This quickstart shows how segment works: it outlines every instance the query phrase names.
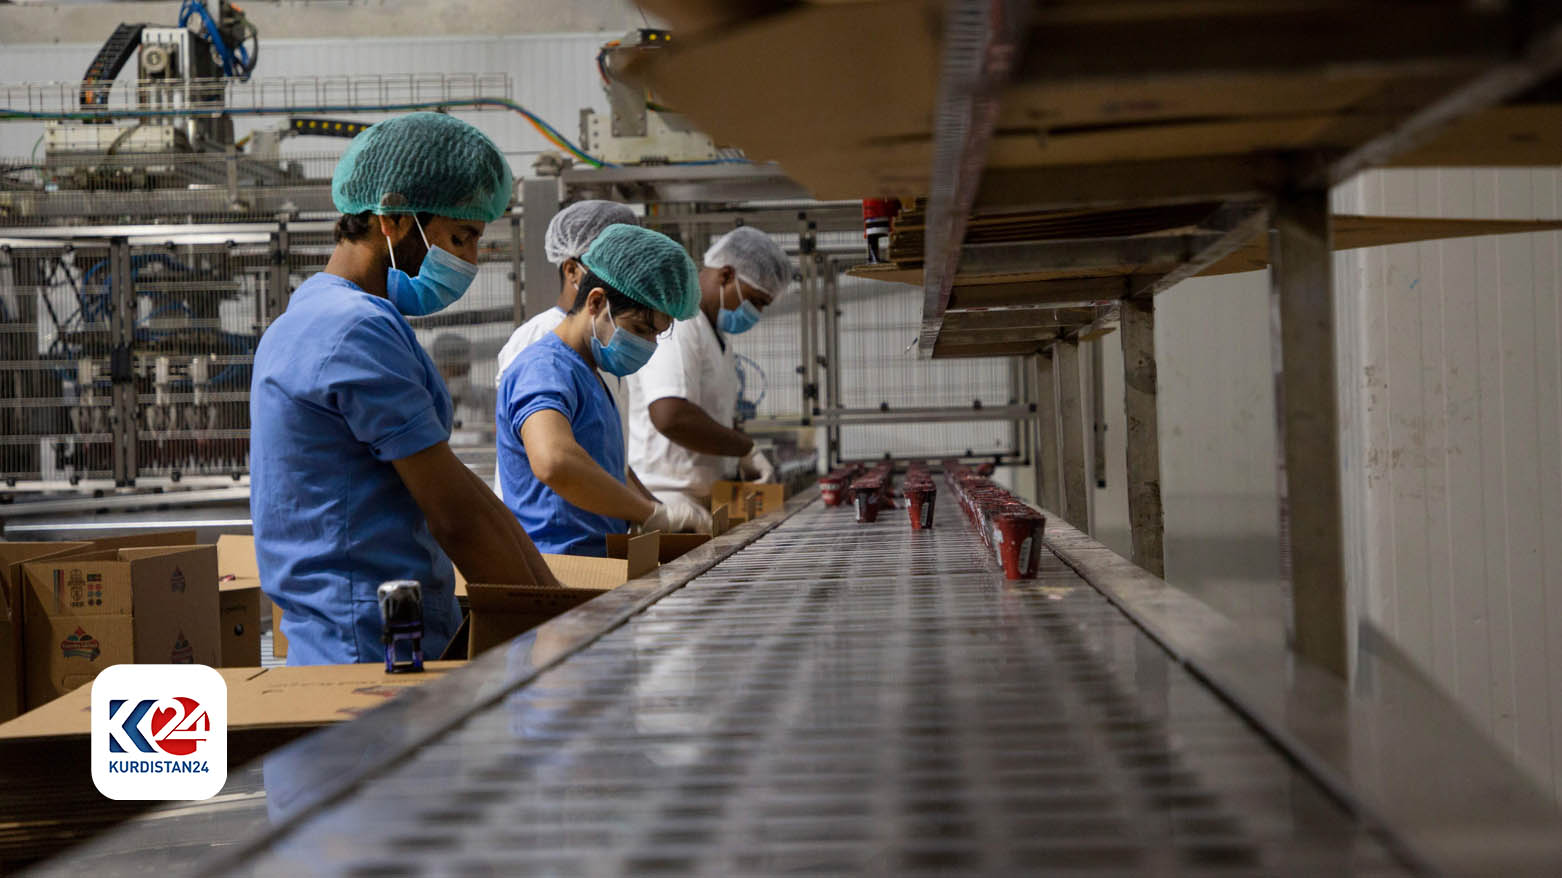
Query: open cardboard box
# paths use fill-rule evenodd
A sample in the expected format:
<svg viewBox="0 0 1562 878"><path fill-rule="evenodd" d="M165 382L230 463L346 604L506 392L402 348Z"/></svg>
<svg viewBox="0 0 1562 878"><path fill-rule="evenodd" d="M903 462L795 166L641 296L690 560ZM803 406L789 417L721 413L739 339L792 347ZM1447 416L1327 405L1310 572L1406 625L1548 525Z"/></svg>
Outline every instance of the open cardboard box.
<svg viewBox="0 0 1562 878"><path fill-rule="evenodd" d="M36 707L91 681L103 667L123 663L192 663L216 666L221 650L218 634L219 605L215 546L159 546L103 549L98 544L87 550L70 551L23 563L26 694L28 707Z"/></svg>
<svg viewBox="0 0 1562 878"><path fill-rule="evenodd" d="M709 533L665 533L658 531L658 561L662 564L670 563L693 549L726 532L730 527L727 506L721 505L712 512L712 526ZM619 559L627 559L628 542L633 538L631 534L606 534L607 557Z"/></svg>
<svg viewBox="0 0 1562 878"><path fill-rule="evenodd" d="M782 509L786 498L784 485L766 483L727 481L723 480L713 483L711 494L711 509L715 510L724 505L728 507L730 523L734 525L763 516Z"/></svg>
<svg viewBox="0 0 1562 878"><path fill-rule="evenodd" d="M659 532L627 539L625 559L545 554L541 556L564 587L552 587L466 583L465 590L470 609L468 655L472 657L626 582L648 574L658 566Z"/></svg>

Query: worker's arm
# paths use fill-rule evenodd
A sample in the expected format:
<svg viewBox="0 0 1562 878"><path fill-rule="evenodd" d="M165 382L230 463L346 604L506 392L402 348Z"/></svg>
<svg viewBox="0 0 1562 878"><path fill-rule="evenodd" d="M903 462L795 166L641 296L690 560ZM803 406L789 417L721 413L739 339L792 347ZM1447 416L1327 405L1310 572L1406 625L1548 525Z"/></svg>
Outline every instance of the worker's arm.
<svg viewBox="0 0 1562 878"><path fill-rule="evenodd" d="M447 442L442 442L392 463L427 520L432 535L468 581L497 584L559 585L512 512L454 455Z"/></svg>
<svg viewBox="0 0 1562 878"><path fill-rule="evenodd" d="M653 494L646 489L632 468L626 467L626 472L628 484L635 490L651 502L658 502Z"/></svg>
<svg viewBox="0 0 1562 878"><path fill-rule="evenodd" d="M584 510L605 516L643 523L654 512L656 504L604 470L576 441L569 422L560 411L541 408L523 421L519 435L524 446L534 475L568 502Z"/></svg>
<svg viewBox="0 0 1562 878"><path fill-rule="evenodd" d="M700 407L681 397L663 397L652 402L649 407L649 417L656 429L673 442L696 453L733 457L743 457L753 448L753 440L742 432L723 425L713 419Z"/></svg>

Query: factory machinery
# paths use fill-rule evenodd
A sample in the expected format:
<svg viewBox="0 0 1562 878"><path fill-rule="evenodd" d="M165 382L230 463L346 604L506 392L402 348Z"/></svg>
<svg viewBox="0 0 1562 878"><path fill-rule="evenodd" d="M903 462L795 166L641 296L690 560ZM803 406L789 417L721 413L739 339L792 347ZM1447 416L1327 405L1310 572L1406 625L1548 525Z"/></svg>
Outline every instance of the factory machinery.
<svg viewBox="0 0 1562 878"><path fill-rule="evenodd" d="M270 78L255 76L261 46L254 26L228 2L188 3L174 26L119 25L78 82L0 85L0 119L45 124L32 157L6 162L0 183L0 500L49 499L51 511L134 504L136 496L179 488L184 500L242 501L247 488L249 364L261 333L286 307L290 291L327 260L332 247L329 178L336 154L282 152L285 140L352 137L366 125L340 116L421 109L508 110L524 114L562 153L545 153L517 194L524 208L485 238L479 282L458 310L413 321L425 343L442 330L470 335L475 364L489 361L498 348L482 340L553 304L558 279L551 269L526 275L523 252L539 252L546 223L561 205L582 197L605 197L646 205L646 223L677 237L698 257L711 237L743 222L774 232L799 259L801 295L776 310L797 314L786 364L744 361L741 410L753 432L772 435L783 469L812 469L813 455L784 452L798 427L820 427L824 454L833 462L880 448L861 427L934 423L983 422L979 444L966 437L889 450L1020 462L1029 459L1034 406L1017 371L970 380L944 404L928 407L908 391L856 399L840 385L852 355L840 352L842 301L882 294L889 286L838 280L865 256L857 202L817 202L773 166L749 163L697 132L625 72L673 38L668 32L641 28L603 46L596 65L611 112L583 111L580 136L594 156L514 103L507 75L431 75ZM916 332L912 326L892 350L858 352L886 375L910 367L890 360ZM491 445L461 451L473 467L491 466ZM280 118L239 136L234 120ZM935 379L945 364L916 364ZM879 317L855 317L866 331Z"/></svg>
<svg viewBox="0 0 1562 878"><path fill-rule="evenodd" d="M1562 874L1562 828L1553 809L1448 701L1380 644L1363 644L1361 682L1353 688L1249 634L1068 526L1049 519L1035 579L1012 580L971 526L951 482L935 473L893 483L930 512L931 529L912 529L903 503L862 524L850 504L827 506L816 489L657 570L478 657L470 665L349 723L311 735L233 771L218 798L151 811L42 866L38 875L710 875L805 874L1346 876ZM85 832L95 819L84 811L55 832ZM974 479L968 497L996 490Z"/></svg>

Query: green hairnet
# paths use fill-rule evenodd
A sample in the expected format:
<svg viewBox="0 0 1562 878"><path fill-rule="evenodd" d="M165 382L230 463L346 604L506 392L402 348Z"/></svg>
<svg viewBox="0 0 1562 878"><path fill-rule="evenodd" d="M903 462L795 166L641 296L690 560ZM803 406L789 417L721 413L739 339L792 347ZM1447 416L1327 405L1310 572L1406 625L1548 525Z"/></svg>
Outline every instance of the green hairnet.
<svg viewBox="0 0 1562 878"><path fill-rule="evenodd" d="M692 318L698 313L700 296L695 265L679 244L661 233L635 225L620 224L609 226L598 235L580 260L596 276L636 302L680 320Z"/></svg>
<svg viewBox="0 0 1562 878"><path fill-rule="evenodd" d="M491 222L503 216L512 196L513 178L508 163L492 141L473 125L448 115L429 112L419 112L379 121L356 136L335 169L332 182L333 204L343 213L407 214L425 212L450 218Z"/></svg>

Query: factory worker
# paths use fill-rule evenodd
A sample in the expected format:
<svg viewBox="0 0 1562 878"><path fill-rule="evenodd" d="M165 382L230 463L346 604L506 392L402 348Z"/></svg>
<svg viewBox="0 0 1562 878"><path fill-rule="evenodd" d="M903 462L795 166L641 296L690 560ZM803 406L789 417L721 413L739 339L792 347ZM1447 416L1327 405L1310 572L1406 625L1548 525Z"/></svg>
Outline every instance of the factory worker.
<svg viewBox="0 0 1562 878"><path fill-rule="evenodd" d="M553 331L520 352L502 376L496 413L498 464L506 504L543 552L605 556L605 534L625 531L629 522L666 532L702 529L709 524L709 513L660 504L626 468L625 449L618 413L597 370L624 377L640 369L656 350L658 337L677 321L697 315L699 298L695 267L679 245L662 234L633 225L613 225L601 232L580 259L582 271L575 300L565 318Z"/></svg>
<svg viewBox="0 0 1562 878"><path fill-rule="evenodd" d="M255 354L251 392L251 509L260 573L266 593L285 611L283 629L290 642L289 664L349 663L384 659L376 589L383 581L411 579L423 584L424 654L439 656L459 624L451 561L477 582L557 584L515 517L451 451L452 401L432 359L419 345L406 317L435 313L463 296L476 274L477 243L486 224L504 215L514 185L506 160L487 137L466 122L441 114L417 113L384 120L356 136L334 171L331 196L342 215L335 226L336 245L325 268L294 291L287 309L265 332Z"/></svg>
<svg viewBox="0 0 1562 878"><path fill-rule="evenodd" d="M698 276L701 294L699 318L677 323L645 368L626 380L630 402L629 463L648 489L667 506L707 509L713 482L726 476L734 457L741 459L740 473L745 477L774 482L775 468L756 447L752 439L734 427L738 380L731 337L754 327L766 307L788 287L792 274L791 262L769 235L749 227L739 227L711 244Z"/></svg>
<svg viewBox="0 0 1562 878"><path fill-rule="evenodd" d="M555 305L531 318L515 330L499 352L495 387L502 382L505 370L523 349L553 332L573 306L582 270L579 259L601 231L613 224L637 224L637 217L629 207L615 202L600 200L586 200L569 205L557 213L549 223L545 233L544 256L558 269L561 291ZM599 371L620 413L622 430L627 436L627 422L624 418L625 404L620 377ZM496 471L494 489L503 498L503 487ZM494 411L491 404L486 411Z"/></svg>
<svg viewBox="0 0 1562 878"><path fill-rule="evenodd" d="M468 339L454 333L442 333L434 339L430 349L431 356L444 381L452 400L454 414L453 431L466 437L467 444L486 444L492 442L492 413L496 394L492 389L471 379L472 347Z"/></svg>
<svg viewBox="0 0 1562 878"><path fill-rule="evenodd" d="M613 224L637 224L638 220L634 212L626 205L605 200L586 200L569 205L557 213L549 223L545 235L544 256L559 272L561 292L554 306L533 317L514 331L498 355L499 374L495 386L502 380L504 371L521 350L552 332L563 320L574 304L577 286L583 270L579 260L601 231Z"/></svg>

